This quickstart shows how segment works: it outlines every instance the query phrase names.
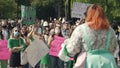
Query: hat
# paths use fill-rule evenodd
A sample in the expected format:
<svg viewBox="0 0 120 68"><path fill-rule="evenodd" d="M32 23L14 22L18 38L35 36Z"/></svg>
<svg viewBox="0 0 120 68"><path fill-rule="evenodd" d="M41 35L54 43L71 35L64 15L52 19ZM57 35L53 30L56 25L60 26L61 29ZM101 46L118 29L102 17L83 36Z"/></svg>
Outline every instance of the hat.
<svg viewBox="0 0 120 68"><path fill-rule="evenodd" d="M43 26L48 26L48 22L46 21L44 21Z"/></svg>

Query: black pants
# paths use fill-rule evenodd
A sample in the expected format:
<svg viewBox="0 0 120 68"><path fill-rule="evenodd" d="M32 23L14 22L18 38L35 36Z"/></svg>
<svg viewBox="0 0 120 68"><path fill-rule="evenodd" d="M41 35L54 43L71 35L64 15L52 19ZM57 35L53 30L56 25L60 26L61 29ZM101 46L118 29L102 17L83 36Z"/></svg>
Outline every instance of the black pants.
<svg viewBox="0 0 120 68"><path fill-rule="evenodd" d="M50 54L50 68L64 68L64 61L60 60L58 57L52 56Z"/></svg>
<svg viewBox="0 0 120 68"><path fill-rule="evenodd" d="M20 52L14 52L16 53L11 53L10 60L10 67L17 67L21 66L20 61Z"/></svg>

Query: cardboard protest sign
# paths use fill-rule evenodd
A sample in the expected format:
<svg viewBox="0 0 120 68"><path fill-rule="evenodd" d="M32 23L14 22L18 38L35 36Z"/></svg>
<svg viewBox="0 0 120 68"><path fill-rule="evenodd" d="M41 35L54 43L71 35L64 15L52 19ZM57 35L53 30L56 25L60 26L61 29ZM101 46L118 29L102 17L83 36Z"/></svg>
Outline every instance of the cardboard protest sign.
<svg viewBox="0 0 120 68"><path fill-rule="evenodd" d="M27 48L26 50L28 61L34 68L35 66L40 60L42 58L49 52L49 48L48 47L43 41L38 38L34 38L36 39L32 42L31 43Z"/></svg>
<svg viewBox="0 0 120 68"><path fill-rule="evenodd" d="M85 13L87 9L87 7L91 4L82 3L78 2L74 2L73 5L72 12L71 16L77 18L85 18L84 12Z"/></svg>
<svg viewBox="0 0 120 68"><path fill-rule="evenodd" d="M26 6L22 5L21 8L21 12L22 24L26 24L31 25L35 23L36 15L36 11L35 7L30 6Z"/></svg>
<svg viewBox="0 0 120 68"><path fill-rule="evenodd" d="M50 50L49 54L53 56L58 56L58 54L61 49L61 44L64 42L65 38L57 36L54 36L54 40L52 41Z"/></svg>
<svg viewBox="0 0 120 68"><path fill-rule="evenodd" d="M7 40L0 40L0 60L6 60L10 59L10 54L9 50L7 46L8 44Z"/></svg>

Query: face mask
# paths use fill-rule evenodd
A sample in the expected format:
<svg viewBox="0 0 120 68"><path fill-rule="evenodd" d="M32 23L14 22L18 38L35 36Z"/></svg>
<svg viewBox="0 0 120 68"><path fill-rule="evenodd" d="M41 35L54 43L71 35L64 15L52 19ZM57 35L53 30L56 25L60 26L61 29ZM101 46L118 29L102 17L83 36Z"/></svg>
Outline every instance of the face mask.
<svg viewBox="0 0 120 68"><path fill-rule="evenodd" d="M50 35L54 35L54 31L52 31L51 30Z"/></svg>
<svg viewBox="0 0 120 68"><path fill-rule="evenodd" d="M19 32L14 32L14 36L16 37L19 36Z"/></svg>
<svg viewBox="0 0 120 68"><path fill-rule="evenodd" d="M60 30L58 29L54 31L56 32L54 33L59 34L60 32Z"/></svg>

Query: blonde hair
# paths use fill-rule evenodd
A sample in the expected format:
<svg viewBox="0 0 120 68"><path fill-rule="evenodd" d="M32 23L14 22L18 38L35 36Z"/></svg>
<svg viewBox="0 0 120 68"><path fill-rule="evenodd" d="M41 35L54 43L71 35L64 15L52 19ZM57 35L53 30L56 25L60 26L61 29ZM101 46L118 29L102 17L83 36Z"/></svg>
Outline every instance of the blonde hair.
<svg viewBox="0 0 120 68"><path fill-rule="evenodd" d="M6 20L2 20L1 22L2 26L3 26L7 25L7 21Z"/></svg>
<svg viewBox="0 0 120 68"><path fill-rule="evenodd" d="M10 38L13 39L15 39L14 33L15 29L20 29L18 27L14 27L11 32ZM19 39L20 37L20 33L18 37ZM19 32L20 32L20 31L19 30Z"/></svg>

